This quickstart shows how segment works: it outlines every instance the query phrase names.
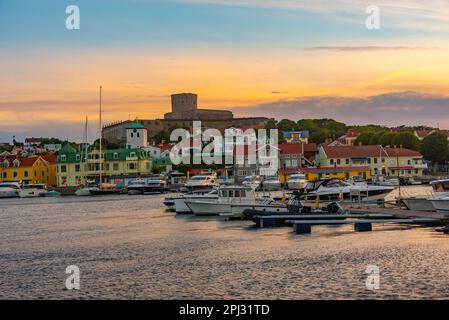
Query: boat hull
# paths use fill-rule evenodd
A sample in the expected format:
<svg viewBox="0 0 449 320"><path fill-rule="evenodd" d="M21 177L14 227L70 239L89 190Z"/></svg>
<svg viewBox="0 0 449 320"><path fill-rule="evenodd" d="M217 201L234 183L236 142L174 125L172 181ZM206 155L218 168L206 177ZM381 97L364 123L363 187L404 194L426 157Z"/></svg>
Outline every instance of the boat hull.
<svg viewBox="0 0 449 320"><path fill-rule="evenodd" d="M15 198L19 197L19 193L18 190L3 190L1 191L0 192L0 198Z"/></svg>
<svg viewBox="0 0 449 320"><path fill-rule="evenodd" d="M433 199L429 201L432 203L430 204L432 204L436 211L445 211L449 212L449 199Z"/></svg>
<svg viewBox="0 0 449 320"><path fill-rule="evenodd" d="M434 211L436 210L430 201L426 198L411 197L409 198L403 198L402 200L403 202L409 210L416 211Z"/></svg>
<svg viewBox="0 0 449 320"><path fill-rule="evenodd" d="M231 204L227 203L221 203L203 202L189 201L185 201L185 203L190 209L192 213L198 216L217 216L221 214L231 214L232 212L231 208Z"/></svg>

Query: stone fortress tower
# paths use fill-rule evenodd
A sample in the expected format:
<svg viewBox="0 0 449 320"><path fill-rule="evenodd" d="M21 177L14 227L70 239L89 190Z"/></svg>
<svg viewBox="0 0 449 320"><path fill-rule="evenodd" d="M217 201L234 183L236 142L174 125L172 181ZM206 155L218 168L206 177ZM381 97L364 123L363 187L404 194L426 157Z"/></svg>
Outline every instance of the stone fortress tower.
<svg viewBox="0 0 449 320"><path fill-rule="evenodd" d="M172 112L164 114L164 119L169 120L214 120L218 119L225 120L233 120L233 112L225 110L207 109L198 109L198 98L197 94L189 93L171 94Z"/></svg>

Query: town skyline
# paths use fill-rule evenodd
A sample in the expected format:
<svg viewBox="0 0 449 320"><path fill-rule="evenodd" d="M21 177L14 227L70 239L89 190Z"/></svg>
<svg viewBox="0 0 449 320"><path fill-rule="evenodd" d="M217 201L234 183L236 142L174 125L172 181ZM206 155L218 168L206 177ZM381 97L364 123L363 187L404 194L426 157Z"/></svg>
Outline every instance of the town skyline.
<svg viewBox="0 0 449 320"><path fill-rule="evenodd" d="M332 118L352 125L373 123L386 126L407 125L422 125L445 128L449 127L449 113L447 47L449 7L445 1L433 1L428 6L416 1L399 2L377 1L381 16L381 30L366 30L365 25L367 1L334 1L331 6L323 1L308 3L293 0L283 1L214 0L202 1L133 1L131 5L111 0L106 7L101 1L77 1L81 14L81 30L67 30L64 25L66 5L47 1L37 3L3 0L0 4L0 28L5 31L0 35L0 122L0 141L10 141L14 135L19 139L29 136L52 136L79 141L82 136L85 116L89 116L91 133L95 132L98 110L98 86L104 85L104 123L125 120L161 118L170 108L170 93L198 92L200 108L225 109L234 112L236 117L261 116L297 120L303 118Z"/></svg>

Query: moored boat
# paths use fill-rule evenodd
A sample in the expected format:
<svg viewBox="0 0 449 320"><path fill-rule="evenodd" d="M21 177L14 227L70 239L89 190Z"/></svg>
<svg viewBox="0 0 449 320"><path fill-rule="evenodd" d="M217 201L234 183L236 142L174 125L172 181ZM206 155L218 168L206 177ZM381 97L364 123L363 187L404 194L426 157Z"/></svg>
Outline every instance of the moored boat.
<svg viewBox="0 0 449 320"><path fill-rule="evenodd" d="M27 184L23 185L21 190L19 190L19 197L22 198L38 197L43 196L43 194L47 192L47 188L45 184Z"/></svg>
<svg viewBox="0 0 449 320"><path fill-rule="evenodd" d="M19 192L21 189L21 187L19 183L15 182L2 182L4 183L0 183L0 198L14 198L19 197Z"/></svg>

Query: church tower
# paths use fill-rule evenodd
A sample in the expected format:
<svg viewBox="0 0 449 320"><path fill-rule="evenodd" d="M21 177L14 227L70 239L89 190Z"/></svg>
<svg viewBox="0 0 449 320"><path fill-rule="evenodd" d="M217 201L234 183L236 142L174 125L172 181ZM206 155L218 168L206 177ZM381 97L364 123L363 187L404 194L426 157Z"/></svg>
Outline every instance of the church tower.
<svg viewBox="0 0 449 320"><path fill-rule="evenodd" d="M148 145L147 134L147 130L144 126L144 125L136 121L134 121L127 126L126 131L126 137L127 137L126 141L127 148L138 148L145 147Z"/></svg>

